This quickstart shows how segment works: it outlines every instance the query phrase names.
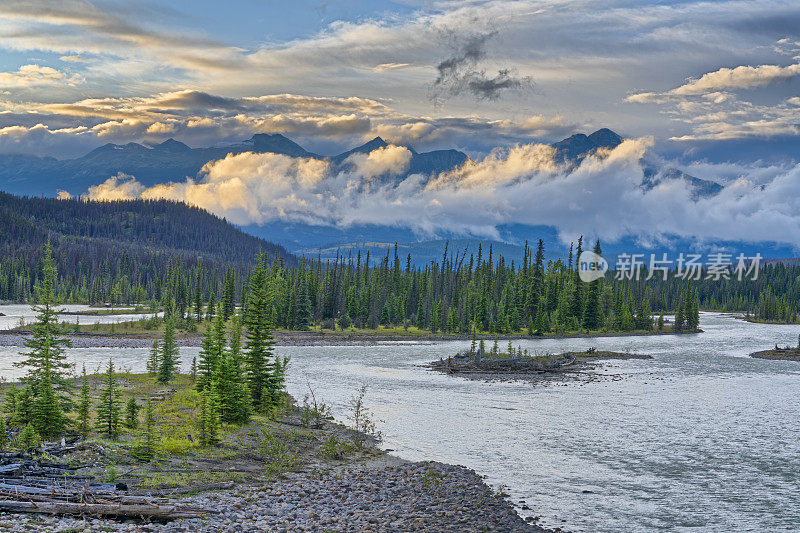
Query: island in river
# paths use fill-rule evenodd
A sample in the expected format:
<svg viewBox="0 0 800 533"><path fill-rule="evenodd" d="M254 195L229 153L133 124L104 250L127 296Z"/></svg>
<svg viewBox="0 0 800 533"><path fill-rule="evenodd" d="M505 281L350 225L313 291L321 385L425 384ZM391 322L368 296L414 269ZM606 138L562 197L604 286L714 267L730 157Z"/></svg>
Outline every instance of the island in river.
<svg viewBox="0 0 800 533"><path fill-rule="evenodd" d="M488 352L478 351L470 351L429 363L427 366L433 370L479 380L526 380L530 381L556 378L587 371L596 368L596 363L607 360L652 359L650 355L625 352L602 351L594 348L581 352L568 352L557 354L532 355L510 347L507 353L499 353L494 349Z"/></svg>
<svg viewBox="0 0 800 533"><path fill-rule="evenodd" d="M800 361L800 347L796 348L785 347L781 348L776 345L773 349L759 351L751 353L750 357L754 358L776 360Z"/></svg>

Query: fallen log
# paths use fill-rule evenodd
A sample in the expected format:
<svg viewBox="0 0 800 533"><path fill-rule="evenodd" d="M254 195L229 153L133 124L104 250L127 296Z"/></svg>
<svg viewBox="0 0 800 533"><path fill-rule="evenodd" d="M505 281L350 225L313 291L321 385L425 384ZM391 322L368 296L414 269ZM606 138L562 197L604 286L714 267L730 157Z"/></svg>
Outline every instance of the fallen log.
<svg viewBox="0 0 800 533"><path fill-rule="evenodd" d="M160 506L145 504L132 504L128 505L58 502L0 501L0 511L5 512L35 513L65 515L83 515L103 517L132 518L144 518L162 520L169 520L198 517L202 514L215 514L217 511L204 510L200 511L183 509L175 505Z"/></svg>

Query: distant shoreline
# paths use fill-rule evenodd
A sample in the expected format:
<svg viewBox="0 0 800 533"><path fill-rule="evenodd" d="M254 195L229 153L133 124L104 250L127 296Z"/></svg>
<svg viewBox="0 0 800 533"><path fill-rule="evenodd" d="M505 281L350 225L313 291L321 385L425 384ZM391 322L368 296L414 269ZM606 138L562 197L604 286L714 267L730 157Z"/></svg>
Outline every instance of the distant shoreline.
<svg viewBox="0 0 800 533"><path fill-rule="evenodd" d="M387 343L401 343L405 342L424 343L451 341L468 341L472 339L472 335L458 334L421 334L385 333L294 331L277 330L273 332L276 346L371 346ZM75 348L149 348L156 339L160 338L159 332L149 334L135 333L131 334L97 333L84 332L78 333L68 333L64 336L69 339ZM618 337L635 337L665 335L681 335L690 333L675 333L671 331L635 331L631 332L607 332L552 334L541 336L531 336L523 334L498 335L498 340L529 340ZM0 330L0 346L24 346L24 340L31 332L23 330ZM177 341L179 346L190 347L200 347L202 342L202 334L178 334ZM493 339L494 335L482 335L485 340Z"/></svg>

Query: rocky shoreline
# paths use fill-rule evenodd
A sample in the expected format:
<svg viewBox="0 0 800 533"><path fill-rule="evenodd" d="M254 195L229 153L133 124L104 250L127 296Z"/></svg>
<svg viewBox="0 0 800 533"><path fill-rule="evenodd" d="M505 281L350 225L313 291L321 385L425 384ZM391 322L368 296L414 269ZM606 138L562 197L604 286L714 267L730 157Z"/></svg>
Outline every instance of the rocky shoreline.
<svg viewBox="0 0 800 533"><path fill-rule="evenodd" d="M324 409L315 423L303 423L303 410L287 395L288 402L273 419L258 418L224 435L220 447L160 453L152 462L140 462L127 453L132 442L91 439L63 459L84 465L80 473L100 476L111 471L127 472L114 480L123 483L122 494L148 498L167 497L178 507L205 510L195 517L159 522L140 520L34 514L0 513L0 531L17 533L33 531L48 532L251 532L255 531L296 532L395 532L422 531L445 532L482 531L538 533L552 531L535 525L536 517L521 518L504 492L492 488L474 471L466 467L430 461L409 462L378 448L379 435L359 432L332 421ZM170 398L184 389L188 382L150 393ZM133 374L120 381L123 391L137 386Z"/></svg>
<svg viewBox="0 0 800 533"><path fill-rule="evenodd" d="M558 531L545 529L522 519L504 497L494 491L473 471L465 467L434 462L399 462L387 465L361 464L345 468L297 473L267 484L243 485L232 490L207 492L179 499L184 503L191 503L218 511L200 518L182 519L162 524L98 519L0 514L0 529L10 532L49 531L196 532L239 532L262 531L289 532L357 531L390 532L424 531L447 532L482 531L513 532L536 532Z"/></svg>

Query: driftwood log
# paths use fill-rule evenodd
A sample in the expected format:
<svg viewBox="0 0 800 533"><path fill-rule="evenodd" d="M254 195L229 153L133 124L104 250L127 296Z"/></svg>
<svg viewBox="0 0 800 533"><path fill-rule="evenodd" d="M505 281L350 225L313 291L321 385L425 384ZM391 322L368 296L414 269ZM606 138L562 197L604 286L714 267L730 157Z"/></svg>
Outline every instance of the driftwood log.
<svg viewBox="0 0 800 533"><path fill-rule="evenodd" d="M79 515L124 518L145 518L163 520L169 520L195 517L202 513L195 510L189 510L173 505L123 504L104 504L78 503L55 501L50 502L12 501L0 501L0 511L9 512Z"/></svg>
<svg viewBox="0 0 800 533"><path fill-rule="evenodd" d="M126 483L96 483L94 476L74 473L87 466L42 460L41 456L23 452L0 453L0 512L35 513L92 516L114 518L133 518L163 521L200 516L217 512L194 506L183 505L163 498L157 498L155 493L141 495L129 492ZM46 445L39 448L51 456L64 455L79 448L90 447L102 453L101 447L83 442L78 443L73 439L62 439L60 444ZM164 493L179 494L181 490L172 490ZM217 484L223 486L213 488L231 488L229 484ZM192 487L187 492L203 488Z"/></svg>

